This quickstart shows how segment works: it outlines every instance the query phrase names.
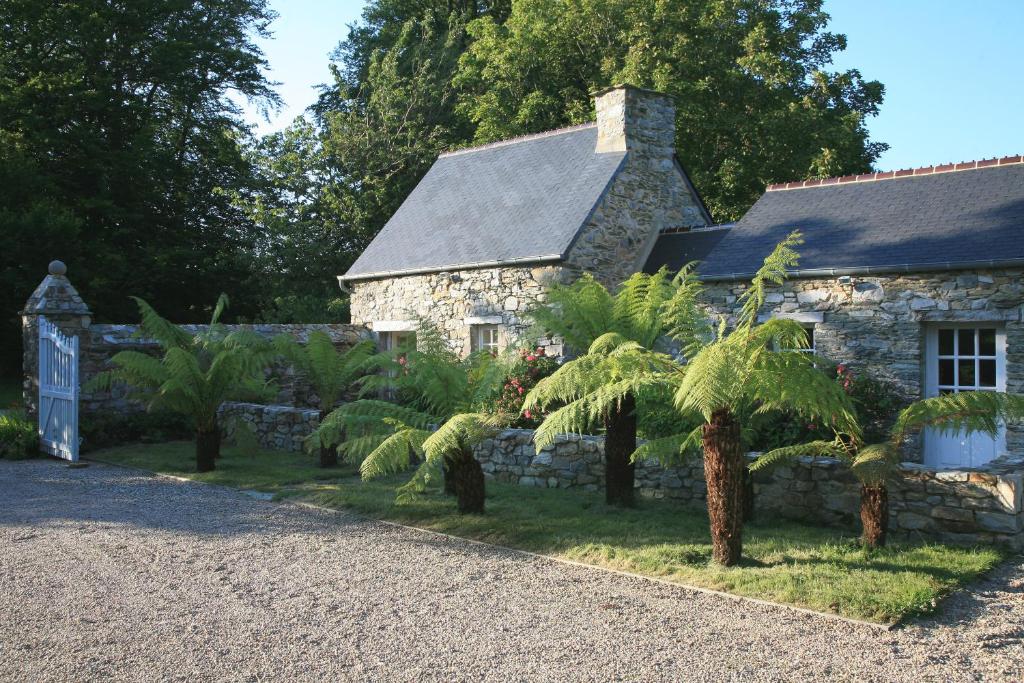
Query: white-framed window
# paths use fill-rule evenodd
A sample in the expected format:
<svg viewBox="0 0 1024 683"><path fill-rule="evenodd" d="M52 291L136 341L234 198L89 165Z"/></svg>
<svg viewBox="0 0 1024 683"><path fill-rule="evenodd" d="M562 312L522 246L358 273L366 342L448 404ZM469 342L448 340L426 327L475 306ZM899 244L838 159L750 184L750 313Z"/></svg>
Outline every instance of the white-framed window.
<svg viewBox="0 0 1024 683"><path fill-rule="evenodd" d="M409 331L386 331L379 333L379 348L383 351L389 351L406 347L412 347L415 343L415 332Z"/></svg>
<svg viewBox="0 0 1024 683"><path fill-rule="evenodd" d="M471 326L471 352L483 351L487 351L496 356L499 351L499 325L487 324L489 325L475 325Z"/></svg>
<svg viewBox="0 0 1024 683"><path fill-rule="evenodd" d="M971 391L1006 391L1006 331L999 323L943 323L930 326L926 331L925 393L927 397ZM1005 428L994 437L983 433L956 433L931 429L925 432L924 441L925 464L942 468L978 467L1001 455L1006 449Z"/></svg>

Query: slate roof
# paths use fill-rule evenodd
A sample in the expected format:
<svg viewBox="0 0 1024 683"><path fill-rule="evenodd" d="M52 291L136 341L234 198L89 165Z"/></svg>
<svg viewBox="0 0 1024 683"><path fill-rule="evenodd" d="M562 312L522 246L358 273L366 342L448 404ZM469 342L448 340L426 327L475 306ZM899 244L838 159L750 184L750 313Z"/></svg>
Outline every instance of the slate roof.
<svg viewBox="0 0 1024 683"><path fill-rule="evenodd" d="M771 189L708 251L698 272L706 279L747 279L759 266L766 255L792 230L799 229L805 236L797 275L859 274L925 271L949 268L967 268L1024 263L1024 164L1010 157L997 163L977 162L972 170L939 171L948 167L929 167L928 172L898 172L823 181L797 189ZM699 253L706 248L708 236L698 232L661 236L654 250L678 250L680 254ZM660 261L676 263L683 258L661 255Z"/></svg>
<svg viewBox="0 0 1024 683"><path fill-rule="evenodd" d="M680 232L666 232L659 235L644 267L644 272L653 274L663 266L675 273L687 264L696 261L703 262L729 231L732 225Z"/></svg>
<svg viewBox="0 0 1024 683"><path fill-rule="evenodd" d="M619 168L626 152L596 153L597 125L592 123L441 155L417 186L342 279L356 279L413 272L428 272L460 267L561 260Z"/></svg>

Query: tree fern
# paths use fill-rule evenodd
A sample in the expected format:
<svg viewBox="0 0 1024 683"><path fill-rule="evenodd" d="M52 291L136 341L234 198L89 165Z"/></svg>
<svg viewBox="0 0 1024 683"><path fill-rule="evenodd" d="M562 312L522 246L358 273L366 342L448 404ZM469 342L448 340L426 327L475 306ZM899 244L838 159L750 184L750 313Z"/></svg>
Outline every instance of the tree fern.
<svg viewBox="0 0 1024 683"><path fill-rule="evenodd" d="M271 345L252 333L229 333L219 320L229 301L222 294L214 308L209 327L201 332L193 334L163 318L145 301L136 298L142 321L137 335L156 341L162 348L162 359L131 351L120 352L111 358L112 369L99 374L86 387L91 390L110 390L117 382L130 386L130 395L147 401L150 407L161 407L190 416L194 420L197 431L197 468L201 471L212 470L221 445L217 411L225 400L265 396L269 391L261 373L272 357Z"/></svg>

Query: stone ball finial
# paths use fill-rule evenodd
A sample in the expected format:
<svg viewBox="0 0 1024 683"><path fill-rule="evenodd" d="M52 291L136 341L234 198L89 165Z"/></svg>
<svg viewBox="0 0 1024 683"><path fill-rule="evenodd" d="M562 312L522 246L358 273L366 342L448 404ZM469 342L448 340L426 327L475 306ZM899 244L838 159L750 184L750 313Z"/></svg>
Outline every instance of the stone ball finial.
<svg viewBox="0 0 1024 683"><path fill-rule="evenodd" d="M66 264L59 260L54 260L49 263L48 270L49 274L53 275L62 276L66 274L67 270Z"/></svg>

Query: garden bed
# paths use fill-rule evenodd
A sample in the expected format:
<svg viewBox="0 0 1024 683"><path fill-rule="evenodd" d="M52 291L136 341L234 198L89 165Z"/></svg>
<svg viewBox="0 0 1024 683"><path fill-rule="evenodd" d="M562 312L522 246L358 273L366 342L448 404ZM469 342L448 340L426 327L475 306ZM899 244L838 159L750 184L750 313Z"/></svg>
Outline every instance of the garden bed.
<svg viewBox="0 0 1024 683"><path fill-rule="evenodd" d="M710 563L710 543L706 515L666 501L643 500L636 509L624 510L607 507L599 494L549 489L538 489L488 482L487 515L457 515L453 500L438 494L424 496L412 503L395 505L395 489L405 480L403 476L363 483L353 465L325 471L316 467L312 456L266 452L244 453L227 447L214 472L199 474L194 471L193 445L185 441L151 445L131 445L95 452L92 459L223 485L274 493L278 499L291 498L454 535L710 589L884 623L893 623L935 610L941 597L997 565L1005 555L994 546L973 549L935 544L894 544L883 550L867 553L859 547L854 534L792 522L756 520L745 528L743 565L726 569Z"/></svg>

